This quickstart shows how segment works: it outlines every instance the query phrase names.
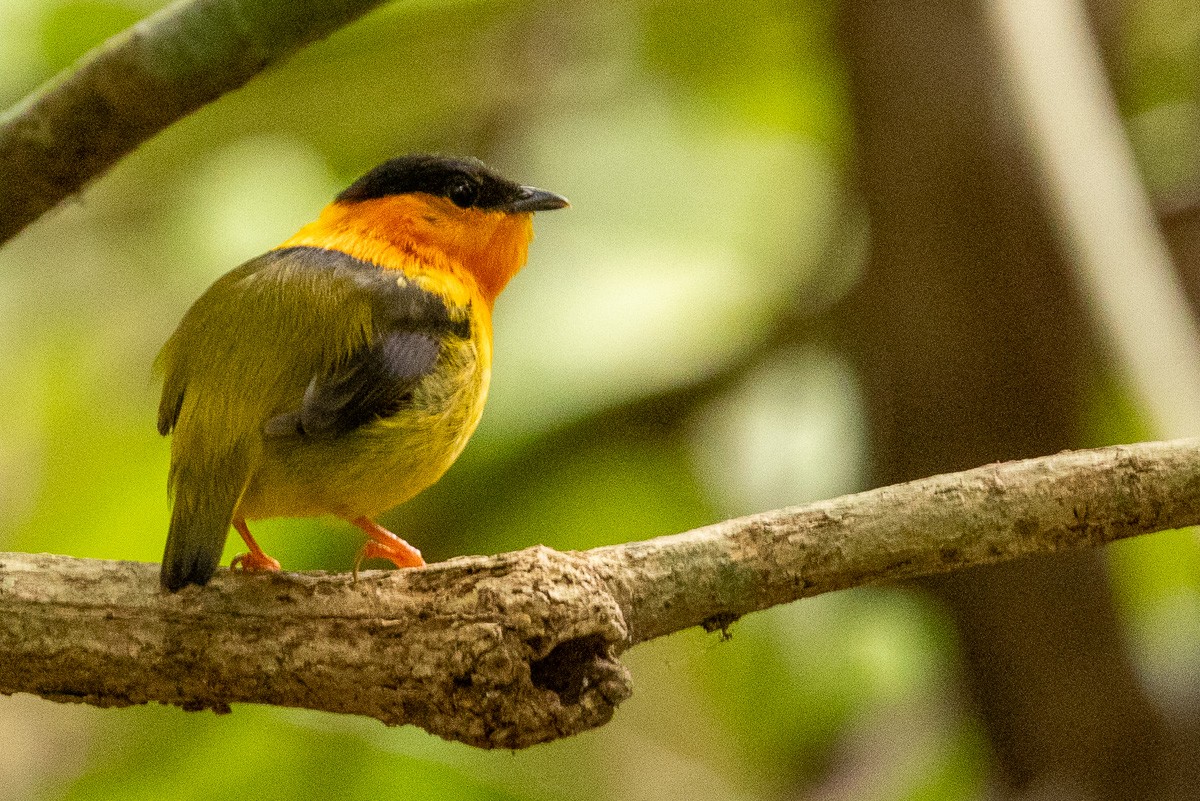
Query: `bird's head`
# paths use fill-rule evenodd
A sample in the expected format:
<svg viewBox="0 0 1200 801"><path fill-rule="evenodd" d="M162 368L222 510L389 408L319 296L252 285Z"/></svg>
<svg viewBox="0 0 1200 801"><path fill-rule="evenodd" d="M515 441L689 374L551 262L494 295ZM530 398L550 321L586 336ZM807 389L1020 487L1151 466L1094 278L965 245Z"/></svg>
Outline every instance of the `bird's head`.
<svg viewBox="0 0 1200 801"><path fill-rule="evenodd" d="M410 155L385 162L368 172L343 191L327 209L342 219L354 220L372 236L389 240L398 247L420 249L419 258L440 253L464 267L473 277L490 304L524 263L532 233L532 213L568 207L568 201L560 195L507 180L477 160L431 155Z"/></svg>

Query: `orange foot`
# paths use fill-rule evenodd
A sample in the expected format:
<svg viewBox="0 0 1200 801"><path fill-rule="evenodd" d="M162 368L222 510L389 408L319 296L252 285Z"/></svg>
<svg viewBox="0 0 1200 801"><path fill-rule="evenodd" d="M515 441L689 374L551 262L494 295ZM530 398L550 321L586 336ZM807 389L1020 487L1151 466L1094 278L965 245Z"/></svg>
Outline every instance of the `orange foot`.
<svg viewBox="0 0 1200 801"><path fill-rule="evenodd" d="M359 567L364 559L380 558L390 560L399 568L420 567L426 564L418 550L391 532L365 517L360 517L350 522L365 532L369 538L360 550L353 573L357 577Z"/></svg>
<svg viewBox="0 0 1200 801"><path fill-rule="evenodd" d="M251 535L244 520L233 520L233 525L249 548L251 552L234 557L230 564L230 570L240 569L250 572L260 571L275 572L282 570L279 562L265 553Z"/></svg>

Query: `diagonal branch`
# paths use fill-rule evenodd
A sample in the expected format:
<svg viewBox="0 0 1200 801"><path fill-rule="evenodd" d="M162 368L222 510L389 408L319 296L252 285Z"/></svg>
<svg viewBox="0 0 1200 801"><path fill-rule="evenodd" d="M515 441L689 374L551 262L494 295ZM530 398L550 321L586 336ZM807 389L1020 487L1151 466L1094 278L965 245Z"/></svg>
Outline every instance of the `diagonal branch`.
<svg viewBox="0 0 1200 801"><path fill-rule="evenodd" d="M630 677L616 657L631 645L697 625L722 630L743 614L832 590L911 578L1200 523L1200 440L1179 440L1064 453L1037 459L998 464L724 522L674 536L569 554L541 547L490 557L462 557L424 569L367 573L356 582L348 575L305 574L239 575L222 570L209 586L166 595L158 589L157 565L11 553L0 555L0 693L29 692L54 700L118 706L157 701L194 709L227 710L232 702L254 702L369 715L391 725L411 723L448 738L483 747L521 747L601 726L631 691Z"/></svg>
<svg viewBox="0 0 1200 801"><path fill-rule="evenodd" d="M1169 436L1194 435L1200 415L1200 332L1142 178L1093 36L1086 5L1082 0L1008 0L986 4L1008 86L1039 167L1064 240L1075 261L1080 285L1115 353L1119 369L1125 372L1157 431Z"/></svg>
<svg viewBox="0 0 1200 801"><path fill-rule="evenodd" d="M216 98L245 84L261 71L382 4L383 0L179 0L110 40L0 116L0 243L10 239L35 219L110 169L118 160L158 132Z"/></svg>

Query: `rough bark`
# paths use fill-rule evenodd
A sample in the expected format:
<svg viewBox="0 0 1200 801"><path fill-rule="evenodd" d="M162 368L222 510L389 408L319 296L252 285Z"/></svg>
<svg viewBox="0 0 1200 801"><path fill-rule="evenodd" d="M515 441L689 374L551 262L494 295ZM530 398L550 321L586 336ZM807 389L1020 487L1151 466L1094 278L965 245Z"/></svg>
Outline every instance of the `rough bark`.
<svg viewBox="0 0 1200 801"><path fill-rule="evenodd" d="M0 693L29 692L54 700L116 707L155 701L226 713L233 702L253 702L370 715L390 725L412 723L447 738L482 747L517 748L601 725L629 692L628 674L611 656L626 636L619 608L582 559L541 547L491 558L459 559L415 571L328 575L287 573L247 575L222 570L208 586L169 594L157 589L158 565L78 559L46 555L0 554L0 653L7 655L0 669Z"/></svg>
<svg viewBox="0 0 1200 801"><path fill-rule="evenodd" d="M569 735L603 724L631 691L631 680L616 657L629 646L693 626L723 630L743 614L832 590L928 575L1040 553L1097 545L1137 534L1200 523L1200 439L1075 452L985 467L724 522L686 533L577 553L561 553L542 547L491 557L463 557L418 570L339 575L289 573L249 575L221 571L209 586L168 594L159 591L156 565L10 553L0 556L0 693L29 692L54 700L116 707L156 701L193 709L227 711L233 702L255 702L369 715L391 725L410 723L474 746L516 748Z"/></svg>

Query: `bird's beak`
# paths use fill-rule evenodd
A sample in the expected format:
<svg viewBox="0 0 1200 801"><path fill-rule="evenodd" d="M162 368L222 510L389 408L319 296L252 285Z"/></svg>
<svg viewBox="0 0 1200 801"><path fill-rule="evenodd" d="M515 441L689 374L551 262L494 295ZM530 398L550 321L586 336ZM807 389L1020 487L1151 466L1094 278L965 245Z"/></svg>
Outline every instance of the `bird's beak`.
<svg viewBox="0 0 1200 801"><path fill-rule="evenodd" d="M528 186L520 186L520 194L516 199L505 206L505 211L516 213L542 211L560 209L570 205L568 200L560 195L544 190Z"/></svg>

